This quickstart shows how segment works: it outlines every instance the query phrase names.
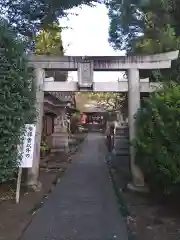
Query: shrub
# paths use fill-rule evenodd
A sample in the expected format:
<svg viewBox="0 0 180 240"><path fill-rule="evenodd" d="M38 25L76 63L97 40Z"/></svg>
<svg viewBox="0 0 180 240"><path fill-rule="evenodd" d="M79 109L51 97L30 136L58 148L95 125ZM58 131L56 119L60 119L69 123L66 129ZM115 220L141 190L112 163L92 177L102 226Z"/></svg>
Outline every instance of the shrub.
<svg viewBox="0 0 180 240"><path fill-rule="evenodd" d="M33 83L32 70L28 68L27 60L25 56L25 52L26 46L24 42L20 40L17 34L11 30L8 24L4 19L0 19L0 183L7 181L12 179L19 163L21 157L18 152L17 147L21 142L22 137L24 133L24 127L26 123L32 123L35 117L35 87Z"/></svg>
<svg viewBox="0 0 180 240"><path fill-rule="evenodd" d="M180 189L180 85L174 84L176 83L171 83L160 91L151 94L149 99L145 103L145 107L140 109L139 110L136 116L137 133L136 137L133 142L136 149L136 162L144 173L146 181L151 189L162 193L167 195L176 194Z"/></svg>

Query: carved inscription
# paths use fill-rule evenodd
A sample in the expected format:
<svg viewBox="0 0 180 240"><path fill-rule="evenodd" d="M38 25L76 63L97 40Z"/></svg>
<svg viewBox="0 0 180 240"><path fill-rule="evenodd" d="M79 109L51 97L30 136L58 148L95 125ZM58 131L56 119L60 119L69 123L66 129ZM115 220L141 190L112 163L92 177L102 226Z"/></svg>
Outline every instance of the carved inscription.
<svg viewBox="0 0 180 240"><path fill-rule="evenodd" d="M93 81L93 70L92 63L90 62L81 62L80 64L79 62L78 75L78 81L80 85L91 85Z"/></svg>

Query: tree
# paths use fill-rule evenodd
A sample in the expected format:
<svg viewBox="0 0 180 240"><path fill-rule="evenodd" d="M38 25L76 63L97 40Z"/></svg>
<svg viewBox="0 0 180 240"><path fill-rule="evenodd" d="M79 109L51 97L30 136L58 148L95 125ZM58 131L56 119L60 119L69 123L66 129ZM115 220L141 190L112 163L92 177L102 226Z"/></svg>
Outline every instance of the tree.
<svg viewBox="0 0 180 240"><path fill-rule="evenodd" d="M108 111L119 111L121 106L122 106L123 96L121 94L112 92L107 92L99 93L90 92L86 93L80 93L81 95L85 95L86 98L91 101L95 101L98 106L101 106Z"/></svg>
<svg viewBox="0 0 180 240"><path fill-rule="evenodd" d="M163 39L163 43L166 40L161 37L161 33L168 32L169 26L173 28L176 36L178 36L180 26L179 21L177 17L180 11L180 4L177 4L179 0L156 0L146 1L145 3L139 0L133 1L134 0L122 1L120 2L122 3L116 4L120 0L111 0L108 6L109 10L110 24L110 41L115 48L121 49L125 49L131 52L134 41L140 39L148 33L148 35L152 40Z"/></svg>
<svg viewBox="0 0 180 240"><path fill-rule="evenodd" d="M133 141L136 151L136 162L143 172L144 172L146 181L151 189L152 190L160 193L177 196L179 194L180 178L180 157L179 159L180 151L179 145L180 137L180 123L179 118L180 110L179 106L180 92L180 84L171 84L165 86L160 91L152 93L149 98L145 103L145 107L139 110L136 116L136 122L137 128L136 137Z"/></svg>
<svg viewBox="0 0 180 240"><path fill-rule="evenodd" d="M153 54L171 51L176 50L180 48L180 37L176 35L175 30L171 25L172 24L166 24L162 26L157 27L159 26L156 24L156 17L151 13L147 13L146 16L146 26L144 30L144 35L140 37L132 42L130 51L128 51L132 54ZM156 81L168 81L171 79L173 79L179 82L179 71L176 70L178 70L179 60L173 62L172 67L171 69L156 70L150 71L152 70L148 70L140 71L140 76L143 78L149 77L151 80Z"/></svg>
<svg viewBox="0 0 180 240"><path fill-rule="evenodd" d="M170 70L157 71L151 76L149 71L141 71L140 73L146 74L164 82L168 80L168 84L160 91L150 94L150 98L145 104L143 108L140 108L136 116L136 137L133 142L136 150L136 162L144 173L146 181L152 189L167 194L177 194L179 191L179 150L178 146L179 142L179 133L180 129L178 121L179 109L179 84L174 85L169 83L170 80L180 82L179 74L180 70L180 58L173 62ZM109 13L111 19L110 34L110 41L115 49L126 49L128 54L147 54L163 52L180 49L180 24L179 20L180 8L180 2L177 0L152 0L144 4L137 0L120 1L118 5L113 5L113 1L110 0Z"/></svg>
<svg viewBox="0 0 180 240"><path fill-rule="evenodd" d="M101 0L60 0L62 1L56 0L22 0L0 0L0 7L3 11L0 13L5 15L9 21L10 25L11 25L21 34L30 38L33 38L38 31L46 28L50 24L51 24L59 18L67 15L67 10L80 5L85 4L91 5L97 2L101 2Z"/></svg>
<svg viewBox="0 0 180 240"><path fill-rule="evenodd" d="M28 69L28 61L25 56L24 51L26 45L10 27L6 20L1 19L0 22L0 136L1 134L0 143L0 183L4 182L13 178L18 166L21 159L20 153L18 151L18 145L20 145L25 131L25 124L33 123L35 119L36 115L35 105L36 97L36 89L33 80L32 69Z"/></svg>
<svg viewBox="0 0 180 240"><path fill-rule="evenodd" d="M64 53L62 40L61 36L61 32L62 30L59 24L60 23L54 22L45 29L40 31L36 38L35 43L36 41L36 46L35 53L39 55L43 54L46 55L63 55Z"/></svg>
<svg viewBox="0 0 180 240"><path fill-rule="evenodd" d="M180 49L180 26L178 18L180 11L180 3L176 0L152 0L145 3L144 5L142 1L134 1L130 0L122 2L118 5L112 5L113 1L110 1L109 8L109 15L111 20L110 25L110 36L109 40L115 49L126 49L128 54L150 54L170 51ZM172 79L179 81L179 60L174 62L173 61L172 69L157 71L140 71L141 78L149 77L153 80L163 81L167 80Z"/></svg>
<svg viewBox="0 0 180 240"><path fill-rule="evenodd" d="M35 53L39 55L56 55L60 56L64 55L63 43L62 42L61 33L62 29L59 23L58 22L54 22L48 26L48 28L42 30L38 33L36 38L35 41ZM47 71L46 72L46 77L54 77L55 81L66 80L67 76L68 73L57 70L49 70Z"/></svg>

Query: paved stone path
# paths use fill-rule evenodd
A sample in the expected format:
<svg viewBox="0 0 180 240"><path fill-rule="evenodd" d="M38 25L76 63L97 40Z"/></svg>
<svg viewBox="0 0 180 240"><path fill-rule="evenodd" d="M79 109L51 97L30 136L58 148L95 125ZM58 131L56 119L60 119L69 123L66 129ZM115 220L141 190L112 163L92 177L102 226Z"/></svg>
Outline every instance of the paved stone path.
<svg viewBox="0 0 180 240"><path fill-rule="evenodd" d="M118 204L116 199L111 181L109 177L107 166L105 160L105 149L103 136L97 133L90 133L79 149L78 153L74 157L74 161L55 189L46 201L41 209L37 213L32 222L25 232L21 240L114 240L128 240L127 231L123 217L119 214Z"/></svg>

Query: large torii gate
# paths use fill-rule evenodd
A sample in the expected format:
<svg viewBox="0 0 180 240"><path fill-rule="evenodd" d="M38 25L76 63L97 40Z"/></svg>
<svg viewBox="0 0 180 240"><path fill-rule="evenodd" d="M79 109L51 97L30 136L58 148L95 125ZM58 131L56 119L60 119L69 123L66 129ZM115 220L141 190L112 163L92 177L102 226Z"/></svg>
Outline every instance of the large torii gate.
<svg viewBox="0 0 180 240"><path fill-rule="evenodd" d="M28 183L33 185L37 183L37 181L39 170L39 161L41 137L42 121L43 109L44 91L91 91L102 92L107 91L120 92L124 92L128 91L128 108L129 136L131 141L135 136L135 132L134 115L140 106L140 92L150 92L154 90L154 86L147 82L141 82L139 76L139 69L162 69L171 67L171 61L177 59L179 51L174 51L172 52L164 53L152 55L142 56L89 56L83 57L77 56L63 56L59 57L55 56L39 56L32 54L28 55L29 65L34 66L37 86L37 103L38 117L36 125L36 134L34 158L30 176L31 181ZM127 71L128 78L127 82L118 82L114 83L110 82L102 83L97 83L93 81L93 71ZM64 71L78 71L78 83L74 82L63 82L45 81L45 69L57 70L58 69ZM133 183L129 185L130 188L137 189L144 189L144 178L139 168L135 164L135 153L133 147L130 147L131 171L132 171Z"/></svg>

